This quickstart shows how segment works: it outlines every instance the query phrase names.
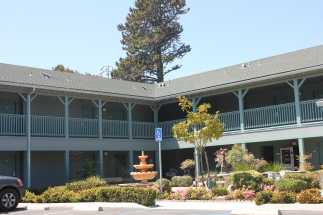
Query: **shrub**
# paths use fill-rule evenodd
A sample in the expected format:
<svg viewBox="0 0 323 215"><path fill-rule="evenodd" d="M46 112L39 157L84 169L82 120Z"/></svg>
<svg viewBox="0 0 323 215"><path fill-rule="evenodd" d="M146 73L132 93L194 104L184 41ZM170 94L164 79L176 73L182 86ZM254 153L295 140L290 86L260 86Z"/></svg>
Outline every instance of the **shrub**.
<svg viewBox="0 0 323 215"><path fill-rule="evenodd" d="M254 168L255 167L248 164L249 163L242 162L240 163L233 164L235 165L233 167L234 171L248 171L256 169Z"/></svg>
<svg viewBox="0 0 323 215"><path fill-rule="evenodd" d="M110 186L112 187L106 187L98 188L97 195L97 201L108 202L133 202L141 204L147 206L154 206L155 204L155 200L157 196L157 192L155 190L147 188L124 187L114 187Z"/></svg>
<svg viewBox="0 0 323 215"><path fill-rule="evenodd" d="M321 201L321 196L320 191L319 189L311 188L313 189L308 189L303 191L298 194L297 198L298 202L305 204L313 204L320 203Z"/></svg>
<svg viewBox="0 0 323 215"><path fill-rule="evenodd" d="M237 189L233 191L232 194L232 198L238 200L244 200L244 196L243 193L244 191L240 189Z"/></svg>
<svg viewBox="0 0 323 215"><path fill-rule="evenodd" d="M228 194L228 192L226 188L222 187L214 187L212 190L213 197L214 196L224 196Z"/></svg>
<svg viewBox="0 0 323 215"><path fill-rule="evenodd" d="M190 174L190 172L193 168L194 170L195 165L195 161L191 159L188 159L184 160L182 163L181 161L180 168L184 173L185 174Z"/></svg>
<svg viewBox="0 0 323 215"><path fill-rule="evenodd" d="M256 195L255 199L255 203L258 205L265 204L271 202L273 194L273 192L271 191L260 191L262 192L258 192Z"/></svg>
<svg viewBox="0 0 323 215"><path fill-rule="evenodd" d="M175 176L171 178L171 183L169 184L173 187L190 187L193 183L193 178L190 176Z"/></svg>
<svg viewBox="0 0 323 215"><path fill-rule="evenodd" d="M271 198L271 203L295 203L296 201L296 195L295 193L287 192L273 192L272 199Z"/></svg>
<svg viewBox="0 0 323 215"><path fill-rule="evenodd" d="M40 197L43 203L53 203L72 202L77 202L79 199L79 195L73 191L67 190L63 187L49 187L45 192L40 195Z"/></svg>
<svg viewBox="0 0 323 215"><path fill-rule="evenodd" d="M190 200L208 200L212 199L212 193L206 189L204 188L194 188L190 189L187 193L187 199Z"/></svg>
<svg viewBox="0 0 323 215"><path fill-rule="evenodd" d="M79 192L79 201L82 202L93 202L97 201L98 192L100 188L90 188L92 189L83 190Z"/></svg>
<svg viewBox="0 0 323 215"><path fill-rule="evenodd" d="M246 172L237 172L233 173L231 178L232 180L233 185L235 189L248 188L253 190L258 191L261 189L261 186L263 178L261 174L255 171L248 171Z"/></svg>
<svg viewBox="0 0 323 215"><path fill-rule="evenodd" d="M308 172L306 173L288 173L283 177L286 179L290 179L295 180L293 179L301 180L305 181L307 184L307 188L320 188L320 177L318 173Z"/></svg>
<svg viewBox="0 0 323 215"><path fill-rule="evenodd" d="M162 190L166 192L170 192L171 191L171 187L170 184L171 184L170 180L166 179L167 178L162 178ZM158 181L155 181L154 186L158 189L156 190L160 190L160 179L156 180Z"/></svg>
<svg viewBox="0 0 323 215"><path fill-rule="evenodd" d="M255 191L251 190L244 190L242 194L243 194L243 198L246 200L250 200L254 199L255 195Z"/></svg>
<svg viewBox="0 0 323 215"><path fill-rule="evenodd" d="M307 182L303 180L295 179L282 179L276 182L276 186L279 191L294 192L298 193L299 192L307 188Z"/></svg>
<svg viewBox="0 0 323 215"><path fill-rule="evenodd" d="M67 183L66 185L66 189L72 191L78 192L84 190L107 185L105 180L104 180L101 178L96 176L92 176L92 177L87 178L84 180L75 181L70 183Z"/></svg>
<svg viewBox="0 0 323 215"><path fill-rule="evenodd" d="M41 203L42 201L39 195L36 195L36 194L32 192L27 190L25 193L25 194L22 200L25 203Z"/></svg>
<svg viewBox="0 0 323 215"><path fill-rule="evenodd" d="M266 172L279 172L284 169L283 165L282 164L277 162L272 162L274 163L270 163L263 167L263 171Z"/></svg>
<svg viewBox="0 0 323 215"><path fill-rule="evenodd" d="M147 206L152 206L155 204L155 200L157 196L157 192L155 190L146 188L122 187L114 187L99 187L83 190L79 192L75 192L70 190L65 189L65 187L58 187L48 188L44 193L40 195L36 195L30 192L26 192L27 195L24 201L29 202L56 203L73 202L83 201L81 202L95 202L99 201L106 202L133 202Z"/></svg>
<svg viewBox="0 0 323 215"><path fill-rule="evenodd" d="M260 172L264 172L266 167L268 164L269 163L265 160L261 159L255 159L255 170Z"/></svg>
<svg viewBox="0 0 323 215"><path fill-rule="evenodd" d="M265 185L274 185L275 183L275 181L273 179L269 178L263 178L263 182L261 182Z"/></svg>

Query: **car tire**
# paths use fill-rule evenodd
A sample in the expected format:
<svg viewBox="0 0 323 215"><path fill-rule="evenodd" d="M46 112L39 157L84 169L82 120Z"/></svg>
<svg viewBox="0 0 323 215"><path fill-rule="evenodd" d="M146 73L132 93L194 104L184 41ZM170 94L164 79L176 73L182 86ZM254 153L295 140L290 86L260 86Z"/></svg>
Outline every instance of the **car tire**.
<svg viewBox="0 0 323 215"><path fill-rule="evenodd" d="M0 192L0 210L3 211L10 211L15 210L19 202L19 196L18 192L14 189L10 188L6 188Z"/></svg>

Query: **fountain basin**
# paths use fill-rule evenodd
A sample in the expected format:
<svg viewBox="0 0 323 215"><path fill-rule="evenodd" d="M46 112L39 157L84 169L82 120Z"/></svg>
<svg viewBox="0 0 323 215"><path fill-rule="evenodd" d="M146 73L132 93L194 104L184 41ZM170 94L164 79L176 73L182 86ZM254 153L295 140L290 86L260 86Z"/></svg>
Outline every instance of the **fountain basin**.
<svg viewBox="0 0 323 215"><path fill-rule="evenodd" d="M157 173L156 171L150 171L146 172L131 172L130 174L135 180L140 181L145 181L154 179L156 177Z"/></svg>
<svg viewBox="0 0 323 215"><path fill-rule="evenodd" d="M133 165L136 170L148 170L153 168L155 166L152 164L140 164L142 165L138 164L140 165Z"/></svg>

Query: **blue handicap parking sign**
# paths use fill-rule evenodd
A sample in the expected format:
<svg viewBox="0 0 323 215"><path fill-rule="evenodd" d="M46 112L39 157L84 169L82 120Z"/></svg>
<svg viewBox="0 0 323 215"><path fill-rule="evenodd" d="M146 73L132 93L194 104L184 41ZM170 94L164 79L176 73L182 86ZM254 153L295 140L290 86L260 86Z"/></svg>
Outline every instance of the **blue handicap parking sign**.
<svg viewBox="0 0 323 215"><path fill-rule="evenodd" d="M158 142L162 141L162 128L155 128L155 141Z"/></svg>

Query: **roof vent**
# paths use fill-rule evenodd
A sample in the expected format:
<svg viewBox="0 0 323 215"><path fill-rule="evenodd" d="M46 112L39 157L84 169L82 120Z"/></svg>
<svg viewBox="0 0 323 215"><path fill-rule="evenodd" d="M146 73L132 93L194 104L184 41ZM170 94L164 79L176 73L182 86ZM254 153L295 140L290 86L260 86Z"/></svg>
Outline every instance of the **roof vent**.
<svg viewBox="0 0 323 215"><path fill-rule="evenodd" d="M157 86L162 87L166 87L167 86L166 82L161 82L157 84L159 85Z"/></svg>
<svg viewBox="0 0 323 215"><path fill-rule="evenodd" d="M247 68L248 66L248 64L244 63L240 66L243 68Z"/></svg>
<svg viewBox="0 0 323 215"><path fill-rule="evenodd" d="M50 79L51 78L50 74L43 72L41 72L42 76L46 79Z"/></svg>

